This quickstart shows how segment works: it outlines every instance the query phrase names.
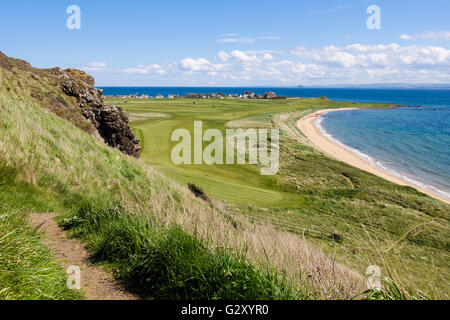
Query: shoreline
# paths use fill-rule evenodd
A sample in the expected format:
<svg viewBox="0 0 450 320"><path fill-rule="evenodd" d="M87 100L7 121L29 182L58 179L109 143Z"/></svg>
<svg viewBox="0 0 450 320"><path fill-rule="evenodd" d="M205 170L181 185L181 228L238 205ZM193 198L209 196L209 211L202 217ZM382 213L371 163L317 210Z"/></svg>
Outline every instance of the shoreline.
<svg viewBox="0 0 450 320"><path fill-rule="evenodd" d="M297 127L317 149L331 157L367 172L371 173L384 179L402 186L408 186L420 191L421 192L446 203L450 204L450 200L435 194L427 190L386 172L374 166L348 149L334 142L324 135L316 125L316 121L323 115L330 112L357 110L361 108L340 108L336 109L322 109L307 115L297 121Z"/></svg>

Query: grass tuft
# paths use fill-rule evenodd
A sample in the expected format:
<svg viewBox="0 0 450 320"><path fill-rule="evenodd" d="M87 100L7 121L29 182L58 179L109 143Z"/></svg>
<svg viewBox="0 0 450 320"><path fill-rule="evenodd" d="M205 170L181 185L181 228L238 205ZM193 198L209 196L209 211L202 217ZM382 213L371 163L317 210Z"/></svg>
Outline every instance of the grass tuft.
<svg viewBox="0 0 450 320"><path fill-rule="evenodd" d="M81 295L76 291L68 289L66 285L66 280L62 268L54 259L51 252L42 244L39 233L28 225L25 215L15 211L1 211L0 219L0 300L59 300L80 299Z"/></svg>
<svg viewBox="0 0 450 320"><path fill-rule="evenodd" d="M257 268L249 262L244 253L237 253L223 248L211 251L196 237L187 233L179 225L161 226L153 226L143 217L124 213L118 205L107 209L96 208L86 205L76 215L62 220L61 226L90 243L94 261L106 263L118 273L118 278L122 280L128 288L146 298L153 299L226 299L230 300L285 299L297 299L304 297L273 270Z"/></svg>

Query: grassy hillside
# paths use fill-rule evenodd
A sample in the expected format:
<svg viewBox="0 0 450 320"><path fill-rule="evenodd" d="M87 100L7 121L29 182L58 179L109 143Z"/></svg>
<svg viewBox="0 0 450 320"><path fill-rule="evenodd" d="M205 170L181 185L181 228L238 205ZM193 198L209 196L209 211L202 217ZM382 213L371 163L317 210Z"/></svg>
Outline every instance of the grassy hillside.
<svg viewBox="0 0 450 320"><path fill-rule="evenodd" d="M142 144L142 160L137 160L106 146L101 139L89 134L92 126L83 118L75 98L66 97L45 74L50 70L33 69L21 60L0 59L0 245L0 299L83 299L82 293L66 290L65 272L42 242L42 233L29 225L29 213L57 213L60 226L70 235L86 242L94 261L111 270L133 292L150 299L313 299L406 298L431 297L447 297L449 278L449 206L409 188L398 186L329 158L314 150L295 127L296 119L317 109L356 105L317 99L283 100L200 100L195 106L190 99L158 100L136 100L110 99L109 103L122 105L129 112L133 127ZM172 131L178 128L192 129L194 120L204 120L204 128L248 127L281 128L280 173L275 176L261 176L257 167L248 165L218 166L174 166L169 157L174 143L169 142ZM364 271L371 263L383 266L383 274L393 279L380 294L365 293ZM204 189L212 199L211 204L199 200L188 190L187 183L194 183ZM386 107L374 104L362 104L361 107Z"/></svg>
<svg viewBox="0 0 450 320"><path fill-rule="evenodd" d="M42 244L36 231L29 232L27 217L32 212L57 212L60 216L60 224L71 234L86 242L95 260L116 271L117 278L124 282L130 290L146 298L230 298L234 299L321 298L351 298L365 290L361 276L349 269L336 263L298 237L265 224L254 224L244 216L233 216L216 206L199 201L184 187L170 181L153 168L106 146L100 141L46 110L25 95L15 99L3 87L0 91L0 159L2 232L0 239L7 242L0 253L0 292L2 298L14 299L29 298L73 298L77 295L64 289L64 270L60 269ZM28 244L28 250L19 250L11 241ZM32 277L38 271L49 276ZM24 263L29 269L20 269L20 263ZM36 251L43 258L36 259Z"/></svg>
<svg viewBox="0 0 450 320"><path fill-rule="evenodd" d="M43 69L33 68L28 62L18 59L8 57L0 51L0 86L7 96L17 101L32 102L67 120L79 128L91 134L96 134L96 129L82 114L77 102L76 97L66 95L61 89L59 77L55 73L55 69ZM92 78L83 72L72 69L70 69L77 77L84 78Z"/></svg>
<svg viewBox="0 0 450 320"><path fill-rule="evenodd" d="M375 104L356 104L315 99L265 101L259 100L198 100L196 105L190 99L160 100L136 100L110 99L108 103L119 104L128 111L133 121L131 125L141 140L143 160L155 167L172 179L182 184L195 183L216 199L226 204L227 212L235 217L245 217L256 223L268 224L306 239L343 263L363 274L368 266L374 264L382 266L384 276L388 275L404 286L423 291L432 296L447 297L450 277L449 266L449 218L450 206L408 187L402 187L327 157L313 149L303 135L297 130L295 123L298 118L317 109L354 106L367 107L387 107ZM228 127L281 128L281 169L277 176L261 176L257 167L246 165L221 166L195 165L175 166L170 159L171 149L177 144L170 141L171 133L178 128L192 129L194 120L203 120L204 131L208 128L219 128L223 132ZM342 235L344 240L339 243L330 238L331 234Z"/></svg>

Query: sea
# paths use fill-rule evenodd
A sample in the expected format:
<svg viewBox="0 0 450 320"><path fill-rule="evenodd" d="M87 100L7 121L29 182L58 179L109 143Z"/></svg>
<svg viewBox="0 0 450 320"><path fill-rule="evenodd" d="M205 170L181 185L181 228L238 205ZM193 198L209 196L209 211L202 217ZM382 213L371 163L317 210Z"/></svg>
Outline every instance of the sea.
<svg viewBox="0 0 450 320"><path fill-rule="evenodd" d="M291 97L314 97L327 96L330 100L356 102L376 102L402 105L403 107L379 110L373 109L345 111L327 113L317 120L317 124L322 133L380 169L435 194L450 200L450 89L385 89L339 88L298 88L226 87L102 87L105 95L145 94L150 96L176 94L182 96L188 93L207 93L240 94L247 90L262 94L267 91L273 91L282 96Z"/></svg>

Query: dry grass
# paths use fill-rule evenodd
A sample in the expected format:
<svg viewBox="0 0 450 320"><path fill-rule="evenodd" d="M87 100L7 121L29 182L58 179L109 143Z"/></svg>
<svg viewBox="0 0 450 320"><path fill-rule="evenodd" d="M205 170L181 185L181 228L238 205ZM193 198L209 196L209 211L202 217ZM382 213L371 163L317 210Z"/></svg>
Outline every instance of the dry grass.
<svg viewBox="0 0 450 320"><path fill-rule="evenodd" d="M318 249L308 244L298 236L281 231L268 224L254 224L242 216L232 217L222 210L210 206L196 199L187 189L169 181L156 170L113 149L107 147L94 138L79 130L66 121L41 109L30 101L26 103L11 99L5 91L0 94L0 163L2 168L15 168L17 172L16 179L37 187L63 199L67 206L76 207L77 200L92 199L106 204L115 201L119 201L127 212L146 216L152 222L159 225L169 225L175 222L191 233L202 239L210 248L228 248L246 251L248 256L256 265L274 267L281 273L286 273L293 285L304 289L312 298L335 299L349 299L364 291L363 277L338 263L333 258L327 257Z"/></svg>
<svg viewBox="0 0 450 320"><path fill-rule="evenodd" d="M249 222L244 216L237 216L227 219L226 215L214 214L195 210L196 215L183 216L176 219L177 223L207 239L211 246L230 247L247 252L249 258L258 264L269 265L286 274L291 281L310 294L311 298L324 299L351 299L366 290L363 277L359 274L342 265L338 264L334 258L325 256L321 251L296 235L279 230L270 224ZM230 219L235 220L230 223Z"/></svg>

